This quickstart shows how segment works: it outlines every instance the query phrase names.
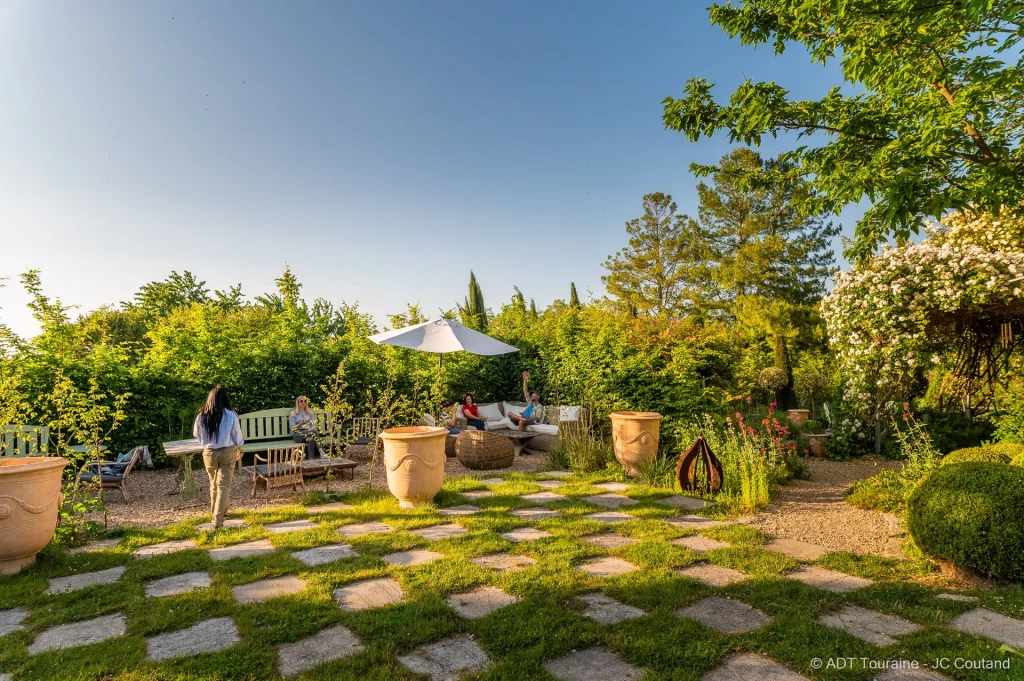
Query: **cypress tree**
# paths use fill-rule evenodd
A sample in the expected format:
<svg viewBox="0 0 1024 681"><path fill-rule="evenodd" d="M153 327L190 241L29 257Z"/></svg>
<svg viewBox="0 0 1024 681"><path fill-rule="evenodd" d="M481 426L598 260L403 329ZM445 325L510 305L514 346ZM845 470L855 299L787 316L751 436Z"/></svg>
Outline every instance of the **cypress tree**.
<svg viewBox="0 0 1024 681"><path fill-rule="evenodd" d="M569 306L577 310L581 305L574 282L571 282Z"/></svg>

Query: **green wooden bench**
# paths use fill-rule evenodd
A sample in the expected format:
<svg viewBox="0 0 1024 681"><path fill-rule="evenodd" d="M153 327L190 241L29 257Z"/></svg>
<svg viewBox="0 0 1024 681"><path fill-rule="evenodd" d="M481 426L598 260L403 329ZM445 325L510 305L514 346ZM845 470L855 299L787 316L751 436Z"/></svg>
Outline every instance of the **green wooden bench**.
<svg viewBox="0 0 1024 681"><path fill-rule="evenodd" d="M29 456L46 456L48 451L48 430L47 426L27 425L3 425L0 429L0 458L6 457Z"/></svg>
<svg viewBox="0 0 1024 681"><path fill-rule="evenodd" d="M265 410L239 415L240 428L244 441L243 452L262 452L274 448L283 448L295 446L289 424L289 416L292 410L287 408ZM303 461L303 471L307 477L326 473L328 466L328 458L308 459ZM323 441L327 441L331 438L330 415L318 409L315 413L319 432ZM334 457L330 462L329 468L343 471L348 470L353 475L357 462L341 457ZM252 474L250 466L242 468ZM341 440L335 436L335 442Z"/></svg>

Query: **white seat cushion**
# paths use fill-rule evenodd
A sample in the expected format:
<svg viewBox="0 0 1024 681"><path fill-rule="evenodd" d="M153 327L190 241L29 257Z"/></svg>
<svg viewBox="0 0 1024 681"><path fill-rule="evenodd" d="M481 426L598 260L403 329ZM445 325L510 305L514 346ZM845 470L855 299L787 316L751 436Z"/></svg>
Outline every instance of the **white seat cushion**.
<svg viewBox="0 0 1024 681"><path fill-rule="evenodd" d="M559 434L558 426L553 424L531 424L526 427L527 431L540 434L555 435Z"/></svg>
<svg viewBox="0 0 1024 681"><path fill-rule="evenodd" d="M496 421L489 421L485 422L485 430L489 431L505 429L514 429L517 427L507 418L503 418Z"/></svg>
<svg viewBox="0 0 1024 681"><path fill-rule="evenodd" d="M579 420L581 407L579 406L561 406L559 412L559 421L575 421Z"/></svg>
<svg viewBox="0 0 1024 681"><path fill-rule="evenodd" d="M422 415L419 425L429 426L432 427L436 426L436 421L434 417L430 414L426 413Z"/></svg>
<svg viewBox="0 0 1024 681"><path fill-rule="evenodd" d="M491 404L478 405L478 412L481 417L482 418L487 421L498 421L503 418L503 414L501 413L500 406L496 403L489 403Z"/></svg>
<svg viewBox="0 0 1024 681"><path fill-rule="evenodd" d="M526 407L506 402L503 405L503 410L506 417L511 413L515 413L521 415Z"/></svg>

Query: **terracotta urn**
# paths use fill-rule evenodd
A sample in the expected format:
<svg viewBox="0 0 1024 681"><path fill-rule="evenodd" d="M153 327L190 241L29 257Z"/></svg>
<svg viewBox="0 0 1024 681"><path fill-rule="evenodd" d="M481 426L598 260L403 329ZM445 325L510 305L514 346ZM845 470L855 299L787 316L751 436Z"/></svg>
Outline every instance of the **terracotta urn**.
<svg viewBox="0 0 1024 681"><path fill-rule="evenodd" d="M613 446L616 459L625 469L628 476L639 476L639 466L642 462L652 460L657 453L661 415L655 412L644 412L623 411L611 413Z"/></svg>
<svg viewBox="0 0 1024 681"><path fill-rule="evenodd" d="M822 433L820 434L809 434L808 437L810 448L815 457L823 459L827 457L826 449L827 441L830 436L828 433Z"/></svg>
<svg viewBox="0 0 1024 681"><path fill-rule="evenodd" d="M810 411L806 409L789 409L786 413L791 424L797 427L803 426L809 418Z"/></svg>
<svg viewBox="0 0 1024 681"><path fill-rule="evenodd" d="M59 457L17 457L0 460L0 574L11 574L34 562L37 553L48 544L56 528L61 497L62 472L69 461Z"/></svg>
<svg viewBox="0 0 1024 681"><path fill-rule="evenodd" d="M444 479L444 467L446 459L445 444L448 433L447 428L427 426L410 426L386 429L379 434L384 443L384 460L389 490L399 501L399 508L408 509L430 502L440 490Z"/></svg>

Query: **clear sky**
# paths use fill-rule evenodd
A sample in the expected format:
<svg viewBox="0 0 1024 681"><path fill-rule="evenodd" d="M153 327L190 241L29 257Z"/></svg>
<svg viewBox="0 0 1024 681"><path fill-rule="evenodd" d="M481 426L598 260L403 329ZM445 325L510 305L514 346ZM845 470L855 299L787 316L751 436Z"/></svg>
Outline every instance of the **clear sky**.
<svg viewBox="0 0 1024 681"><path fill-rule="evenodd" d="M431 315L463 298L470 269L475 271L489 306L497 309L518 286L541 307L567 295L571 280L585 297L602 295L602 262L625 243L624 221L638 216L643 193L669 191L684 212L697 213L690 162L713 163L730 149L726 136L694 144L661 126L661 101L697 75L714 82L723 97L746 78L776 81L799 96L818 97L841 79L835 67L814 66L800 49L776 58L769 48L745 48L709 23L703 2L393 1L335 2L61 2L5 0L0 7L0 275L12 279L0 293L1 319L22 335L36 332L15 277L27 268L40 268L47 293L86 310L128 299L141 284L188 268L215 289L239 283L250 297L268 290L287 262L304 285L303 295L356 303L382 320L417 300Z"/></svg>

